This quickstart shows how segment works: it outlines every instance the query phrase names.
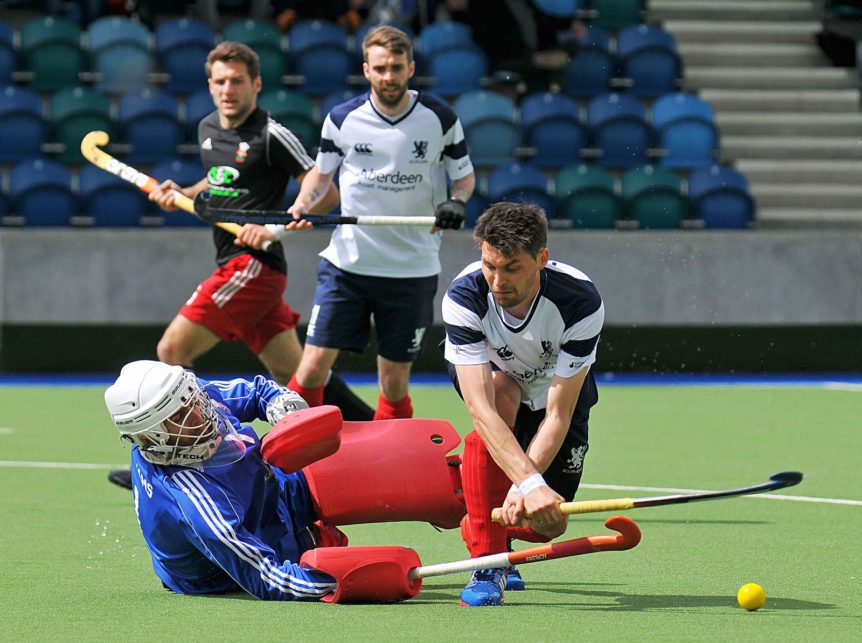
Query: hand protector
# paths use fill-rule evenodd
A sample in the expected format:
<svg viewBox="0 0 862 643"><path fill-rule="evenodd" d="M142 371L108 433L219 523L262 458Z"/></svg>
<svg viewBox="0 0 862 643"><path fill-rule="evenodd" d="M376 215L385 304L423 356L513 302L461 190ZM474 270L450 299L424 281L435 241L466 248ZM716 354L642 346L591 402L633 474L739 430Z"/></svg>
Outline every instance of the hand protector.
<svg viewBox="0 0 862 643"><path fill-rule="evenodd" d="M435 211L435 227L441 229L459 229L465 220L467 213L465 203L457 199L450 199L438 205Z"/></svg>
<svg viewBox="0 0 862 643"><path fill-rule="evenodd" d="M275 424L280 420L290 414L301 409L309 408L308 403L297 393L291 390L287 390L269 403L266 412L267 419L270 424Z"/></svg>

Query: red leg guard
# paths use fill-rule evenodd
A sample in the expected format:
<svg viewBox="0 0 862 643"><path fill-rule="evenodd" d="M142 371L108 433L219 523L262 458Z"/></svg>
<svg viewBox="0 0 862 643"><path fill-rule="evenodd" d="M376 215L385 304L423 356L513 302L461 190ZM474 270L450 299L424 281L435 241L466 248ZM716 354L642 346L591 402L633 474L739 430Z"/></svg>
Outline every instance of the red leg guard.
<svg viewBox="0 0 862 643"><path fill-rule="evenodd" d="M295 374L291 378L288 384L288 388L294 391L303 397L310 407L315 407L323 404L324 390L324 386L321 386L313 388L306 388L299 384Z"/></svg>
<svg viewBox="0 0 862 643"><path fill-rule="evenodd" d="M413 520L427 522L445 528L456 528L465 512L462 496L457 456L446 456L460 444L460 438L449 422L427 419L398 419L372 422L344 422L341 434L341 446L333 455L312 463L303 469L306 477L318 517L334 525Z"/></svg>
<svg viewBox="0 0 862 643"><path fill-rule="evenodd" d="M472 558L506 551L506 529L491 519L492 509L501 505L512 483L492 458L479 435L474 430L465 439L465 448L463 454L462 478L464 490L464 496L468 514L469 524L466 528L462 526L462 533Z"/></svg>
<svg viewBox="0 0 862 643"><path fill-rule="evenodd" d="M392 402L382 395L378 395L378 405L373 418L375 420L404 419L413 417L413 410L410 396L408 395L396 402Z"/></svg>
<svg viewBox="0 0 862 643"><path fill-rule="evenodd" d="M324 405L300 410L288 415L277 422L261 441L261 454L268 463L288 473L296 471L312 462L331 455L339 448L342 423L341 411L336 407Z"/></svg>
<svg viewBox="0 0 862 643"><path fill-rule="evenodd" d="M528 542L541 543L551 542L552 538L539 533L527 528L521 527L511 527L506 527L506 535L507 539L516 539Z"/></svg>
<svg viewBox="0 0 862 643"><path fill-rule="evenodd" d="M418 594L423 580L408 580L408 574L412 568L421 566L421 561L413 549L394 546L364 546L354 547L320 548L306 551L299 560L302 566L324 572L334 577L337 582L336 592L321 599L333 603L370 603L393 602L407 599Z"/></svg>

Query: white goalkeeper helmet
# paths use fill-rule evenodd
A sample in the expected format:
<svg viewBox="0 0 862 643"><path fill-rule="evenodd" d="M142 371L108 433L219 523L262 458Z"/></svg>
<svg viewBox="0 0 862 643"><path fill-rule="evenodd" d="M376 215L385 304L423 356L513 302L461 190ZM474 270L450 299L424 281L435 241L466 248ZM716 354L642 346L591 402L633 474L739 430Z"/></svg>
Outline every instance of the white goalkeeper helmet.
<svg viewBox="0 0 862 643"><path fill-rule="evenodd" d="M136 444L143 459L157 465L202 466L219 466L238 461L245 451L245 445L231 424L217 414L209 397L200 387L194 374L180 367L156 361L140 360L125 365L117 379L105 392L105 402L111 416L120 433L120 438Z"/></svg>

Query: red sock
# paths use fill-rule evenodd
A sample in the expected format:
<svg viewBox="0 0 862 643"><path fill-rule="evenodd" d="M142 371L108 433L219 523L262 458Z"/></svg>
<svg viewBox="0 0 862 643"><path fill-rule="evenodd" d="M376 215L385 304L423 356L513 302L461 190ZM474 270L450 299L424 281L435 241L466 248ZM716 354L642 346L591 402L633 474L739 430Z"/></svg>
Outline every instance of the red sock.
<svg viewBox="0 0 862 643"><path fill-rule="evenodd" d="M466 543L472 557L506 552L506 528L492 521L491 514L493 508L501 506L511 484L509 480L493 459L478 434L474 430L465 439L465 446L462 456L462 481L465 501L469 519L469 528L461 531L467 536Z"/></svg>
<svg viewBox="0 0 862 643"><path fill-rule="evenodd" d="M412 418L413 414L413 410L409 394L397 402L392 402L382 395L379 395L377 408L374 414L373 420L382 420L393 419Z"/></svg>
<svg viewBox="0 0 862 643"><path fill-rule="evenodd" d="M539 543L551 542L552 538L538 533L530 529L522 527L514 527L510 526L506 528L506 539L516 539L528 542Z"/></svg>
<svg viewBox="0 0 862 643"><path fill-rule="evenodd" d="M322 386L311 388L306 388L299 384L295 374L291 378L288 384L288 388L294 391L303 397L310 407L315 407L323 404L324 386Z"/></svg>

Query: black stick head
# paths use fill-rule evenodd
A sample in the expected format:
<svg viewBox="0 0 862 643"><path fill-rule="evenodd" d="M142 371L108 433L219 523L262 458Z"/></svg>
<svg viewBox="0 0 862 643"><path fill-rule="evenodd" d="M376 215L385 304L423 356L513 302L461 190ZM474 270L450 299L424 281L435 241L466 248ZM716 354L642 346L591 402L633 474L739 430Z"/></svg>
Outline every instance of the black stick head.
<svg viewBox="0 0 862 643"><path fill-rule="evenodd" d="M802 480L803 476L802 472L791 471L787 471L774 474L770 476L770 480L781 485L781 487L788 487L797 485Z"/></svg>

